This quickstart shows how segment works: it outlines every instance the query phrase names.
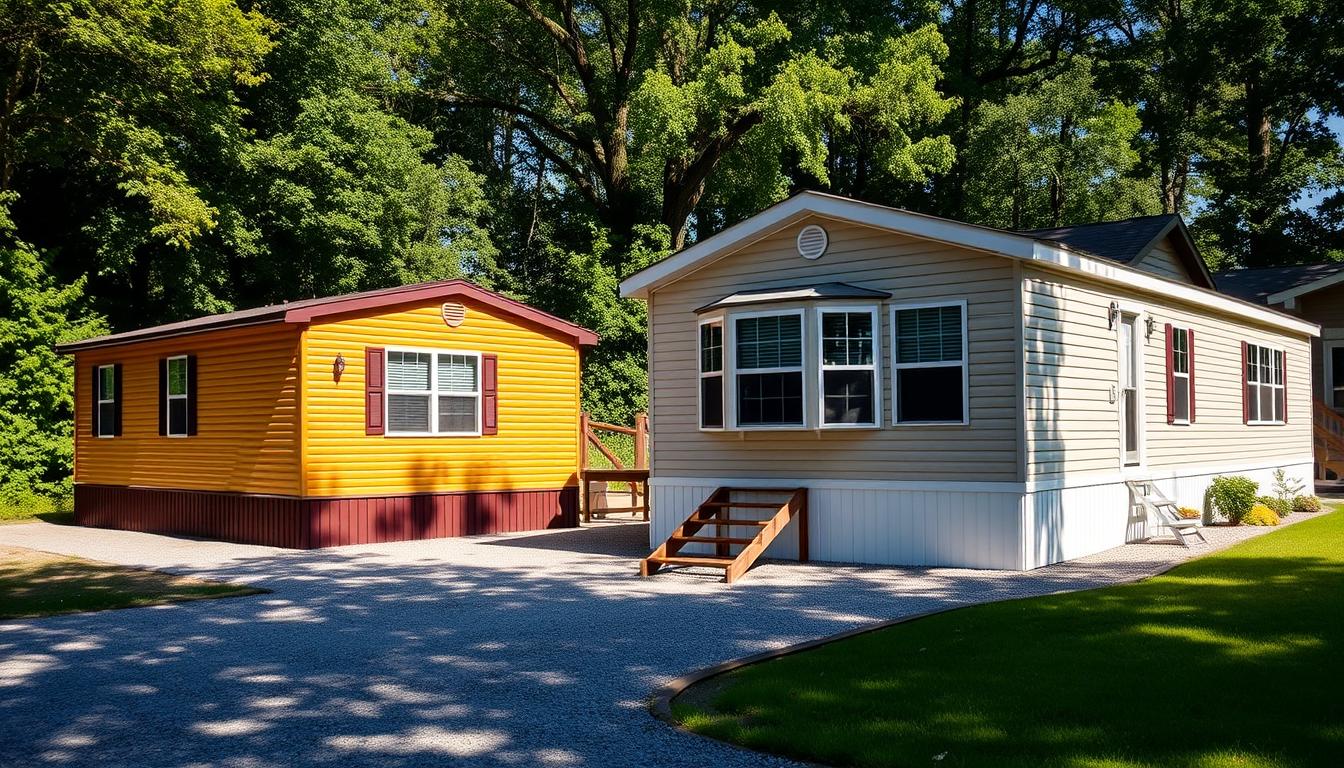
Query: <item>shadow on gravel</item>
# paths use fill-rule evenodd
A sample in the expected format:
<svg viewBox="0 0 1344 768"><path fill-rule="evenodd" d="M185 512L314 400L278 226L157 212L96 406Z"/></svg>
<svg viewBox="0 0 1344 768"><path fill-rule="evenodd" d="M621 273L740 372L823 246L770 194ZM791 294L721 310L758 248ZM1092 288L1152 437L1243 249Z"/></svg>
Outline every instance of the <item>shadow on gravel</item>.
<svg viewBox="0 0 1344 768"><path fill-rule="evenodd" d="M240 560L193 574L265 587L269 596L0 624L0 751L6 765L193 766L630 765L756 765L760 758L694 740L651 721L642 700L669 678L708 665L883 619L942 607L1108 584L1152 563L1077 565L1028 573L819 565L766 565L732 588L687 573L639 579L635 560L647 547L645 524L614 525L449 545L414 543L279 554Z"/></svg>

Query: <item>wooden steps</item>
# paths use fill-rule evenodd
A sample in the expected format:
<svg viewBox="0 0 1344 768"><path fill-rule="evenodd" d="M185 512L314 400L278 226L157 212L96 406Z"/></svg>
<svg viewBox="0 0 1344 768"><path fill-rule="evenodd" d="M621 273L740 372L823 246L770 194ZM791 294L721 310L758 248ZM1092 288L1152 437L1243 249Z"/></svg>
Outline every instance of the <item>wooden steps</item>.
<svg viewBox="0 0 1344 768"><path fill-rule="evenodd" d="M1344 479L1344 415L1326 405L1323 401L1318 399L1314 401L1313 418L1313 440L1316 466L1315 479L1319 481L1339 480Z"/></svg>
<svg viewBox="0 0 1344 768"><path fill-rule="evenodd" d="M731 584L745 573L792 520L799 519L799 561L807 561L807 490L803 488L739 488L719 487L702 503L647 557L641 561L641 576L653 576L663 565L723 568L726 582ZM754 509L774 511L768 519L726 516L734 510ZM733 492L782 496L778 501L750 500L733 500ZM757 528L757 533L752 537L723 535L722 527L738 527ZM691 544L714 545L713 555L682 551L683 547ZM703 529L712 525L715 535L699 535ZM739 551L732 553L733 547L740 547Z"/></svg>

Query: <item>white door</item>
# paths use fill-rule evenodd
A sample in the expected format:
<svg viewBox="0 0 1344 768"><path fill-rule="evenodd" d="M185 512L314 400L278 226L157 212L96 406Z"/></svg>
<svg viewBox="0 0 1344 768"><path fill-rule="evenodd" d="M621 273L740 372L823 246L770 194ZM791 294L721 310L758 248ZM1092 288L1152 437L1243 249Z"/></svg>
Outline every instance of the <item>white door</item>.
<svg viewBox="0 0 1344 768"><path fill-rule="evenodd" d="M1141 462L1141 442L1142 438L1141 407L1139 387L1141 373L1140 366L1141 343L1139 339L1137 326L1138 318L1134 315L1123 315L1120 327L1120 353L1119 368L1120 400L1119 404L1123 461L1126 466L1137 465Z"/></svg>

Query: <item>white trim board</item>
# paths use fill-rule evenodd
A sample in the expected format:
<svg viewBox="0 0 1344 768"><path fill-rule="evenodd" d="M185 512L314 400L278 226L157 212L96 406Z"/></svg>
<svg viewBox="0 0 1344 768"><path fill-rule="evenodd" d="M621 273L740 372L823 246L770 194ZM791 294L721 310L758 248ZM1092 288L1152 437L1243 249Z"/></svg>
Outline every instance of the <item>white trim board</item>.
<svg viewBox="0 0 1344 768"><path fill-rule="evenodd" d="M1265 459L1252 463L1208 465L1191 465L1174 467L1152 468L1131 467L1130 471L1075 474L1043 480L1031 480L1024 484L1027 493L1115 484L1131 480L1163 480L1195 476L1237 474L1314 463L1314 457L1307 455L1274 459Z"/></svg>
<svg viewBox="0 0 1344 768"><path fill-rule="evenodd" d="M1307 294L1344 282L1344 269L1334 274L1300 286L1269 295L1266 300L1269 304L1285 303Z"/></svg>
<svg viewBox="0 0 1344 768"><path fill-rule="evenodd" d="M1194 304L1295 333L1318 337L1319 326L1259 305L1234 299L1218 292L1163 278L1106 259L1091 256L1024 235L815 192L802 192L628 277L619 284L623 298L648 298L650 293L722 258L747 245L807 216L817 216L891 231L1038 264Z"/></svg>

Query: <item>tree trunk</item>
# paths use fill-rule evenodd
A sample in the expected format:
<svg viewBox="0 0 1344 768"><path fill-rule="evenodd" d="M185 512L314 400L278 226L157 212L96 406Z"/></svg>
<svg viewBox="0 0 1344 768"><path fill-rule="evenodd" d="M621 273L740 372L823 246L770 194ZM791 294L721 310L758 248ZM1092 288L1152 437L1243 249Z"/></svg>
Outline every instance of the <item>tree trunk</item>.
<svg viewBox="0 0 1344 768"><path fill-rule="evenodd" d="M1268 172L1271 149L1270 133L1271 124L1258 82L1246 83L1246 109L1245 113L1248 164L1246 191L1247 203L1246 225L1248 237L1246 267L1268 266L1276 260L1270 250L1271 239L1267 230L1273 214L1273 207L1267 199L1266 178Z"/></svg>

